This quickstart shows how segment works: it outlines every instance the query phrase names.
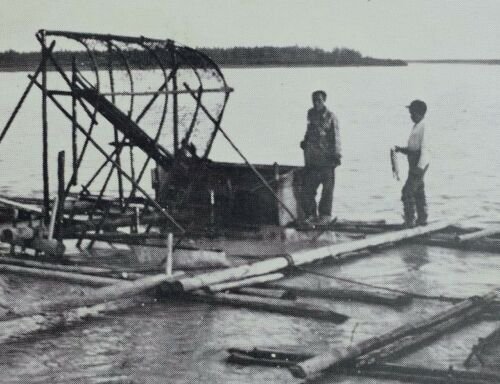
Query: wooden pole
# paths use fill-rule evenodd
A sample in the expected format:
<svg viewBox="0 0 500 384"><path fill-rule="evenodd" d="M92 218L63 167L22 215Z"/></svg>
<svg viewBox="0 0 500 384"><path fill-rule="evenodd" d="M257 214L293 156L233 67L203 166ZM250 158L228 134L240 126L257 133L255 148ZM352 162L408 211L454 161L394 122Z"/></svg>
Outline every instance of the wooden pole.
<svg viewBox="0 0 500 384"><path fill-rule="evenodd" d="M173 71L173 74L171 73L173 97L173 140L174 156L177 155L179 148L179 133L178 110L178 91L177 68L177 62L175 45L173 41L169 41L169 49L171 53L171 71Z"/></svg>
<svg viewBox="0 0 500 384"><path fill-rule="evenodd" d="M251 278L234 281L226 283L216 284L209 286L209 290L212 292L220 292L239 288L267 282L272 281L278 280L284 278L285 275L282 273L272 273L266 275L251 277Z"/></svg>
<svg viewBox="0 0 500 384"><path fill-rule="evenodd" d="M48 232L48 237L47 235L48 240L52 240L54 236L56 221L59 205L59 196L56 196L52 209L50 213L50 218Z"/></svg>
<svg viewBox="0 0 500 384"><path fill-rule="evenodd" d="M42 147L43 145L42 157L43 190L44 204L44 221L46 225L49 221L50 204L49 189L50 191L49 182L48 152L48 132L47 109L47 53L45 41L45 32L41 31L42 47L42 118Z"/></svg>
<svg viewBox="0 0 500 384"><path fill-rule="evenodd" d="M285 257L278 257L258 262L253 264L230 268L220 271L201 274L196 276L183 278L176 283L176 288L183 291L191 291L216 284L243 279L259 275L263 275L278 271L290 266L305 264L330 257L336 257L343 254L348 254L362 249L400 241L442 229L450 225L452 223L447 221L419 227L375 235L365 239L331 245L314 249L292 252Z"/></svg>
<svg viewBox="0 0 500 384"><path fill-rule="evenodd" d="M54 209L57 205L56 216L56 237L58 242L62 243L63 237L63 220L64 214L65 192L65 151L60 151L58 154L58 189L57 202L54 203Z"/></svg>
<svg viewBox="0 0 500 384"><path fill-rule="evenodd" d="M427 329L452 318L462 316L468 313L475 308L485 309L493 301L498 298L498 292L495 290L480 298L473 298L465 300L455 305L448 309L426 318L405 324L385 334L373 337L356 344L343 349L335 349L318 355L289 368L295 377L304 378L310 378L319 376L323 371L327 370L365 354L394 342L406 336L420 333Z"/></svg>
<svg viewBox="0 0 500 384"><path fill-rule="evenodd" d="M478 314L484 311L484 307L476 307L456 317L453 317L426 330L410 335L404 337L373 351L370 352L356 359L356 367L364 367L393 358L395 359L403 356L451 331L458 330L461 326L470 325L473 319L478 319Z"/></svg>
<svg viewBox="0 0 500 384"><path fill-rule="evenodd" d="M32 76L32 78L29 83L18 102L11 115L0 135L0 144L8 131L17 114L21 108L34 83L34 82L40 73L44 68L45 63L48 57L42 55L42 59L39 65ZM54 40L47 49L47 52L51 52L56 44Z"/></svg>
<svg viewBox="0 0 500 384"><path fill-rule="evenodd" d="M94 276L86 274L71 272L52 270L40 268L17 266L16 265L0 264L0 272L9 273L38 277L46 279L53 279L92 286L101 287L123 281L118 279L99 276Z"/></svg>
<svg viewBox="0 0 500 384"><path fill-rule="evenodd" d="M492 235L499 233L500 233L500 226L495 226L488 228L468 234L459 235L456 239L460 242L465 242L479 239Z"/></svg>
<svg viewBox="0 0 500 384"><path fill-rule="evenodd" d="M167 240L167 252L165 264L165 271L166 275L170 276L172 275L173 261L173 235L172 233L168 233Z"/></svg>
<svg viewBox="0 0 500 384"><path fill-rule="evenodd" d="M257 296L271 298L289 300L296 300L297 297L289 292L288 290L282 289L269 289L249 287L244 287L232 292L233 293L253 296Z"/></svg>
<svg viewBox="0 0 500 384"><path fill-rule="evenodd" d="M63 311L72 308L82 307L134 296L155 288L163 284L175 281L181 277L182 273L177 273L172 276L168 276L164 274L149 276L130 282L106 278L112 284L96 290L84 296L76 295L69 295L60 297L56 300L46 300L33 303L19 305L12 307L12 312L18 316L31 316L52 311Z"/></svg>
<svg viewBox="0 0 500 384"><path fill-rule="evenodd" d="M431 384L495 384L500 382L500 374L492 372L487 372L460 370L454 368L446 369L433 369L425 367L417 366L398 365L391 363L389 364L378 364L365 369L359 369L354 372L345 372L348 374L354 374L360 376L374 378L386 381L389 380L396 380L397 382Z"/></svg>
<svg viewBox="0 0 500 384"><path fill-rule="evenodd" d="M117 275L124 276L133 280L144 277L143 274L132 272L123 272L118 270L80 265L68 265L56 264L31 260L27 260L18 258L14 258L2 256L0 259L0 264L7 264L35 268L46 269L56 271L71 272L83 274L104 276L113 277ZM22 228L24 229L34 231L30 228Z"/></svg>
<svg viewBox="0 0 500 384"><path fill-rule="evenodd" d="M78 153L77 130L76 123L78 118L77 105L77 99L75 93L77 86L77 78L76 59L73 55L72 62L72 71L71 84L72 106L71 115L72 131L71 135L72 139L72 166L73 170L72 174L71 185L76 186L78 183Z"/></svg>
<svg viewBox="0 0 500 384"><path fill-rule="evenodd" d="M285 289L296 296L303 297L328 298L350 301L360 302L398 307L409 304L412 300L412 296L391 292L387 292L363 289L342 288L332 287L319 289L292 287L282 284L271 283L269 284L265 284L264 287L274 289Z"/></svg>
<svg viewBox="0 0 500 384"><path fill-rule="evenodd" d="M91 318L98 317L108 312L122 310L139 305L149 300L147 297L133 297L120 300L102 303L87 307L83 307L66 310L60 313L39 314L25 317L6 320L0 322L0 343L4 343L19 340L20 338L27 337L37 332L50 330L57 327L66 326Z"/></svg>

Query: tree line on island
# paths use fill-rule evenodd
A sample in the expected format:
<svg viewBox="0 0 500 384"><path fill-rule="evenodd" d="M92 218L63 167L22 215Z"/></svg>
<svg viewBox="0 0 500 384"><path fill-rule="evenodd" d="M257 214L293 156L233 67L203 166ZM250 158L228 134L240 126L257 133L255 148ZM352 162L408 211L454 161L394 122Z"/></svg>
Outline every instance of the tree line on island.
<svg viewBox="0 0 500 384"><path fill-rule="evenodd" d="M350 66L370 66L374 65L387 66L402 66L407 65L406 61L393 59L380 59L364 56L356 50L345 48L338 48L328 51L318 48L292 46L290 47L267 47L199 48L197 49L210 57L220 66ZM26 71L33 70L40 63L41 52L18 52L14 50L0 52L0 70ZM131 68L147 69L158 67L155 60L147 51L135 50L124 51ZM58 51L53 53L58 62L65 68L69 68L74 56L79 66L91 66L92 64L87 53L83 51ZM96 51L94 58L99 66L108 65L110 59L106 51ZM113 60L113 65L118 69L123 61L116 52L111 56L116 56Z"/></svg>

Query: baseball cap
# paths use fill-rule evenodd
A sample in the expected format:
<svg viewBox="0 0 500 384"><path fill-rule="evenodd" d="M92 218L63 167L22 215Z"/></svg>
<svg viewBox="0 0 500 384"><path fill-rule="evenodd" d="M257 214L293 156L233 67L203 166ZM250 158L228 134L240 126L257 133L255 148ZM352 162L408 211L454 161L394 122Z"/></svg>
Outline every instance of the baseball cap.
<svg viewBox="0 0 500 384"><path fill-rule="evenodd" d="M417 99L418 100L414 100L405 108L409 108L409 109L421 114L425 114L427 110L427 106L425 102L422 101Z"/></svg>

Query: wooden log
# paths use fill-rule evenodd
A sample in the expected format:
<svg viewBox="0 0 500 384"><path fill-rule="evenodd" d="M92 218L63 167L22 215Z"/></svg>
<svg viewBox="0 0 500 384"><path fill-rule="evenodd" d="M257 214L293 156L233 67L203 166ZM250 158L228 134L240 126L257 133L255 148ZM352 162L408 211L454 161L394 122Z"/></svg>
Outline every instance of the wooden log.
<svg viewBox="0 0 500 384"><path fill-rule="evenodd" d="M120 276L120 277L134 280L145 276L143 274L132 272L122 272L122 271L105 268L77 265L56 264L52 263L42 262L11 257L1 256L0 259L0 264L6 264L37 268L46 269L57 271L72 272L94 275L113 277Z"/></svg>
<svg viewBox="0 0 500 384"><path fill-rule="evenodd" d="M273 273L270 274L252 277L251 278L234 281L227 283L215 284L208 287L211 292L219 292L253 285L270 281L278 280L284 278L285 275L282 273Z"/></svg>
<svg viewBox="0 0 500 384"><path fill-rule="evenodd" d="M462 326L470 325L474 318L477 320L479 315L485 308L477 307L471 309L460 316L451 318L428 329L415 334L408 335L380 348L370 352L356 359L356 366L359 367L370 365L385 361L389 359L396 359L408 354L417 349L435 340L441 336L457 329Z"/></svg>
<svg viewBox="0 0 500 384"><path fill-rule="evenodd" d="M0 203L10 207L13 207L20 210L29 212L34 213L41 214L43 213L43 209L39 206L30 204L26 204L15 201L5 197L0 197Z"/></svg>
<svg viewBox="0 0 500 384"><path fill-rule="evenodd" d="M278 271L292 265L300 265L309 263L329 257L337 257L342 254L347 255L352 252L388 243L392 243L439 230L445 228L453 222L449 222L441 222L419 227L388 233L379 234L365 239L331 245L314 249L303 250L290 253L285 257L279 257L257 262L253 264L230 268L228 268L222 271L200 274L196 276L182 279L177 282L175 288L181 291L191 291L215 284L248 278L253 276L262 275ZM343 260L347 260L348 256L344 256Z"/></svg>
<svg viewBox="0 0 500 384"><path fill-rule="evenodd" d="M99 287L114 284L118 281L124 281L118 279L100 276L94 276L86 274L75 273L45 269L19 266L14 265L0 264L0 272L8 273L12 273L48 279L53 279L92 286Z"/></svg>
<svg viewBox="0 0 500 384"><path fill-rule="evenodd" d="M129 297L154 289L163 284L177 280L182 276L182 273L175 273L171 277L164 274L149 276L131 282L114 279L115 284L98 289L84 296L74 295L69 295L63 296L55 300L45 300L33 303L17 305L11 308L14 315L21 316L31 316L52 311L63 311L72 308L87 306Z"/></svg>
<svg viewBox="0 0 500 384"><path fill-rule="evenodd" d="M482 230L467 234L458 235L455 239L459 242L464 242L476 240L493 235L499 233L500 233L500 226L492 226L494 227L487 228Z"/></svg>
<svg viewBox="0 0 500 384"><path fill-rule="evenodd" d="M71 309L61 312L56 312L34 315L2 321L0 323L0 343L12 342L32 335L37 332L46 331L58 327L65 326L69 326L88 319L98 317L105 313L122 310L143 304L152 299L145 297L134 297L97 304L89 307L83 307Z"/></svg>
<svg viewBox="0 0 500 384"><path fill-rule="evenodd" d="M452 306L451 308L415 322L410 322L380 336L373 337L352 346L342 349L337 349L323 353L290 368L293 376L301 378L320 376L321 372L334 367L389 344L395 341L411 334L416 334L422 331L454 317L458 317L468 313L472 309L476 307L483 309L487 308L498 296L498 292L495 290L480 298L471 298Z"/></svg>
<svg viewBox="0 0 500 384"><path fill-rule="evenodd" d="M240 288L232 293L254 296L265 297L278 299L291 300L295 300L296 296L292 294L288 291L284 289L267 289L261 288L248 287L244 288Z"/></svg>
<svg viewBox="0 0 500 384"><path fill-rule="evenodd" d="M477 343L471 347L471 351L467 358L464 360L463 365L469 369L472 365L473 358L476 358L483 367L484 365L482 359L483 355L488 356L489 351L491 355L491 349L498 350L497 346L500 339L500 328L496 328L495 330L486 336L478 338ZM496 354L498 355L498 351Z"/></svg>
<svg viewBox="0 0 500 384"><path fill-rule="evenodd" d="M412 300L412 296L397 293L360 289L341 288L331 287L319 289L293 287L289 287L283 284L269 283L264 286L273 289L285 289L297 296L302 297L310 297L334 299L361 302L399 307L409 304Z"/></svg>
<svg viewBox="0 0 500 384"><path fill-rule="evenodd" d="M493 372L482 372L451 369L446 370L440 369L432 369L425 367L406 366L394 364L378 364L366 369L359 369L353 372L347 371L346 374L355 374L360 376L376 378L386 380L395 380L403 382L430 384L443 384L447 383L460 384L494 384L500 382L500 374Z"/></svg>
<svg viewBox="0 0 500 384"><path fill-rule="evenodd" d="M316 304L293 302L295 301L258 297L245 295L222 293L208 293L197 291L186 295L182 295L183 297L192 298L193 300L226 305L239 308L247 308L282 314L330 321L336 323L341 323L347 320L347 316L336 312L325 306L321 306Z"/></svg>
<svg viewBox="0 0 500 384"><path fill-rule="evenodd" d="M434 235L428 238L421 239L421 243L426 245L465 250L472 251L481 251L497 253L500 252L500 240L493 238L482 238L475 241L466 241L458 242L455 236L445 235L447 236L434 236Z"/></svg>

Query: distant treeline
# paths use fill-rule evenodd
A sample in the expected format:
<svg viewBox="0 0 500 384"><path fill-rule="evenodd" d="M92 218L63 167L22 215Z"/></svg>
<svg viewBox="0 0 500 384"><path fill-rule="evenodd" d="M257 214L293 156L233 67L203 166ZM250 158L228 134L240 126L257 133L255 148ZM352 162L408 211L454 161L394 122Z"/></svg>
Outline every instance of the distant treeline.
<svg viewBox="0 0 500 384"><path fill-rule="evenodd" d="M293 46L291 47L261 47L247 48L243 47L225 48L201 48L200 50L208 55L217 63L223 66L227 65L232 66L257 66L261 65L294 66L305 66L309 65L328 66L373 65L406 65L407 63L401 60L379 59L369 57L365 57L359 52L355 50L343 48L336 48L331 51L327 51L318 48L302 47Z"/></svg>
<svg viewBox="0 0 500 384"><path fill-rule="evenodd" d="M327 51L318 48L302 47L292 46L294 47L255 47L251 48L245 47L223 48L199 48L200 51L208 55L220 66L366 66L370 65L397 66L408 65L404 60L380 59L363 56L359 51L343 48L336 48L331 51ZM13 50L0 53L0 70L34 70L40 61L40 52L17 52ZM53 53L59 63L66 68L71 66L72 59L74 56L79 66L91 66L92 64L86 52L58 51ZM154 68L156 64L155 60L146 52L141 50L126 51L127 60L132 68ZM105 52L96 52L95 58L99 66L107 65L109 58ZM113 61L115 66L119 66L121 61L117 54L113 54L117 56Z"/></svg>

